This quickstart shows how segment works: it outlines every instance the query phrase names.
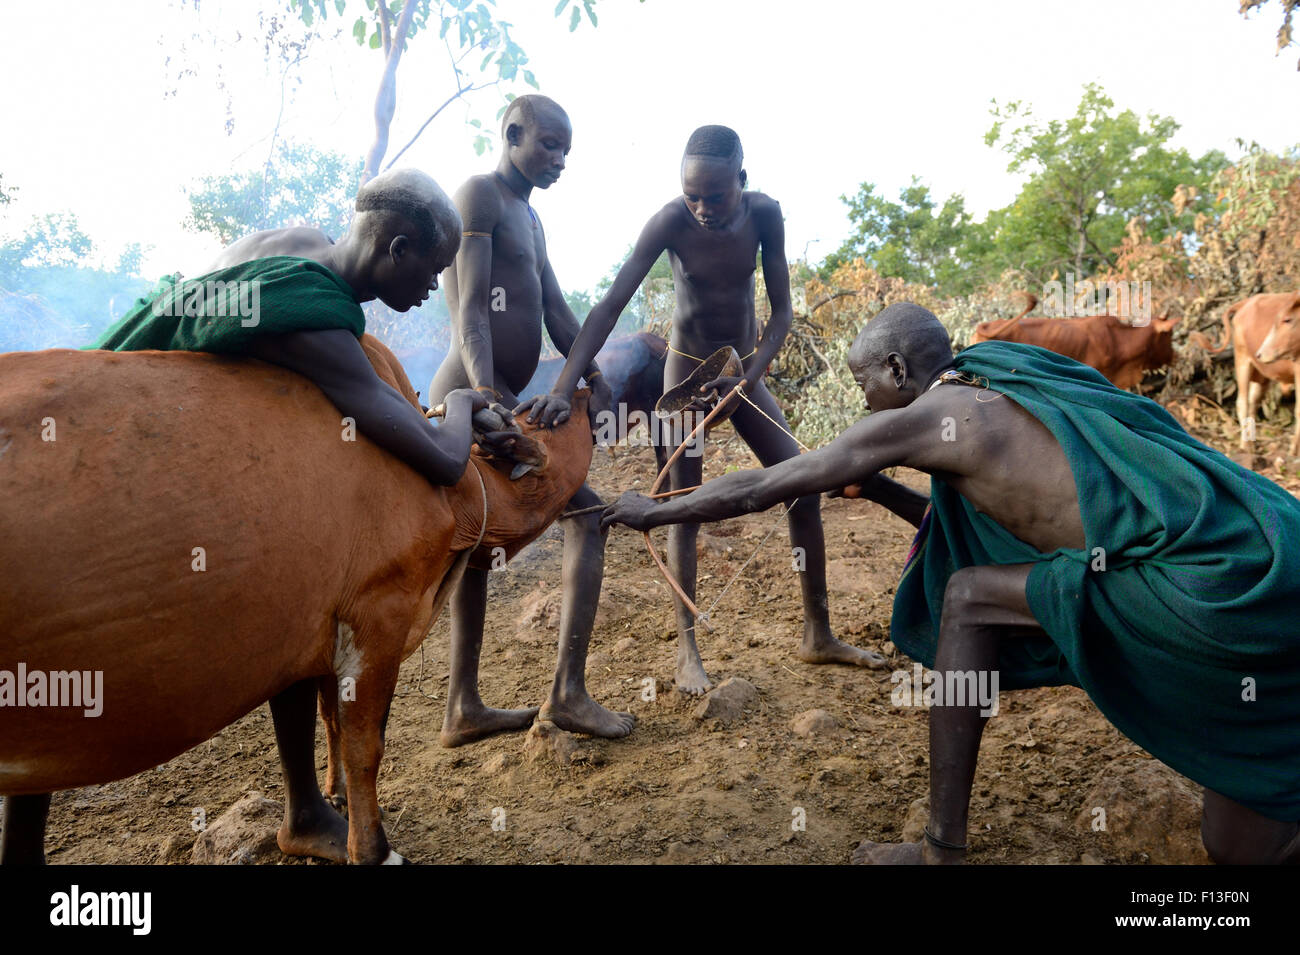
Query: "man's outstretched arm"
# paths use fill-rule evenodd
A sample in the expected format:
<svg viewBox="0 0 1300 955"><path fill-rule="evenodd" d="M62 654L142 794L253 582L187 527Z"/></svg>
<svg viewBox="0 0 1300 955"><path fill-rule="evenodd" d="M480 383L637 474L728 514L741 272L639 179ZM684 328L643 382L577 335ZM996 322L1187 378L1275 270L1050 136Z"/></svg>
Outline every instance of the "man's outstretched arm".
<svg viewBox="0 0 1300 955"><path fill-rule="evenodd" d="M764 510L781 502L865 482L883 468L906 463L920 429L909 419L930 418L930 413L906 409L875 413L851 426L824 448L789 459L769 468L737 472L706 482L698 491L660 504L635 492L627 492L603 512L602 526L619 523L642 530L666 524L710 522Z"/></svg>
<svg viewBox="0 0 1300 955"><path fill-rule="evenodd" d="M436 485L452 485L460 479L467 464L472 442L471 416L478 407L487 407L486 397L466 389L450 393L446 398L447 412L442 427L435 427L396 390L378 377L356 337L344 329L281 334L255 339L247 354L298 373L314 382L346 417L354 418L359 431L384 449L397 456Z"/></svg>

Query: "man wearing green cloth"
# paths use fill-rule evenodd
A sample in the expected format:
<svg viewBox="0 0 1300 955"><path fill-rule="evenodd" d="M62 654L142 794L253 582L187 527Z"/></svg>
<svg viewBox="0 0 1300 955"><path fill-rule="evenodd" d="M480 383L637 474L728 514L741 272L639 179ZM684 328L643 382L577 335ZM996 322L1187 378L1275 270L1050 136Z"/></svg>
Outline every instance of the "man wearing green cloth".
<svg viewBox="0 0 1300 955"><path fill-rule="evenodd" d="M488 401L468 388L447 395L445 423L436 427L375 372L359 342L366 325L360 303L378 298L400 313L420 305L437 286L437 275L456 258L462 226L454 206L433 179L418 170L394 170L375 178L362 187L356 199L356 213L346 235L336 243L318 229L301 227L264 231L242 238L224 250L204 276L170 283L134 307L89 347L110 350L185 350L246 355L285 367L312 380L363 434L438 485L456 484L465 470L472 441L471 415Z"/></svg>
<svg viewBox="0 0 1300 955"><path fill-rule="evenodd" d="M976 345L954 358L946 331L933 314L915 305L899 303L882 311L855 340L848 362L872 412L826 447L767 469L727 474L686 497L658 504L630 491L606 511L604 520L644 529L672 522L721 520L823 490L876 499L920 528L897 591L890 636L899 648L936 671L930 723L930 815L923 842L904 844L861 843L855 863L950 863L964 860L969 799L983 726L997 705L972 688L1079 685L1118 728L1161 760L1206 787L1201 836L1218 863L1300 863L1300 636L1294 623L1300 592L1300 501L1190 437L1158 404L1115 388L1092 368L1034 346L995 342ZM877 474L896 464L932 474L930 500Z"/></svg>

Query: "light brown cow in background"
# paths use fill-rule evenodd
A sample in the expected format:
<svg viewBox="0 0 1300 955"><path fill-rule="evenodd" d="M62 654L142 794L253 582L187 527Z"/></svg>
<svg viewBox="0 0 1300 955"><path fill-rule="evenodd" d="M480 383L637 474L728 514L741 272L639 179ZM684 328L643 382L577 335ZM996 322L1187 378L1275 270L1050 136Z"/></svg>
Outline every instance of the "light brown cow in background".
<svg viewBox="0 0 1300 955"><path fill-rule="evenodd" d="M1179 318L1155 318L1145 325L1129 325L1116 316L1102 315L1066 318L1028 317L1027 310L1016 318L991 321L975 326L971 344L994 340L1024 343L1039 346L1093 367L1119 388L1130 389L1138 385L1146 372L1167 366L1173 360L1172 331Z"/></svg>
<svg viewBox="0 0 1300 955"><path fill-rule="evenodd" d="M1296 366L1293 360L1300 351L1300 292L1256 295L1230 306L1223 314L1223 336L1217 347L1199 332L1188 337L1201 347L1217 355L1231 343L1234 349L1234 373L1237 386L1236 411L1241 431L1240 448L1249 451L1254 439L1254 425L1265 388L1270 380L1278 382L1284 395L1293 392L1296 381ZM1289 448L1292 456L1300 454L1300 413L1296 413L1296 428Z"/></svg>
<svg viewBox="0 0 1300 955"><path fill-rule="evenodd" d="M5 671L27 673L102 674L99 716L51 699L0 709L0 794L24 796L117 780L162 763L194 746L292 685L317 678L331 757L343 763L349 812L346 856L358 864L398 861L381 827L375 784L383 749L382 732L401 662L422 640L469 551L483 535L474 560L513 554L551 524L585 479L593 449L582 391L565 426L536 434L547 456L543 466L511 482L508 469L475 455L458 485L438 488L357 433L353 441L324 394L303 377L261 362L194 353L54 351L0 355L0 704ZM363 342L379 375L419 405L393 355L368 336Z"/></svg>

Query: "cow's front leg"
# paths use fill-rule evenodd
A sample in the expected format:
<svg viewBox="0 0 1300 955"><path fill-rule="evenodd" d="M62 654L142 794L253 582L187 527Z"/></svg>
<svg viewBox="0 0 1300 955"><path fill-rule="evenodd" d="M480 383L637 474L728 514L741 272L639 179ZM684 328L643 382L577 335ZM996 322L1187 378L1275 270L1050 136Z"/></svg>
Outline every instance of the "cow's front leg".
<svg viewBox="0 0 1300 955"><path fill-rule="evenodd" d="M347 823L324 799L318 787L315 762L315 721L318 681L309 678L294 684L271 699L270 705L286 791L285 816L276 838L281 851L288 855L311 856L338 862L347 862Z"/></svg>
<svg viewBox="0 0 1300 955"><path fill-rule="evenodd" d="M338 709L342 764L344 769L348 809L348 857L353 864L403 864L406 860L391 850L382 826L377 796L377 776L384 749L383 733L397 678L399 662L396 654L380 660L365 660L355 671L355 683L349 684L341 673Z"/></svg>

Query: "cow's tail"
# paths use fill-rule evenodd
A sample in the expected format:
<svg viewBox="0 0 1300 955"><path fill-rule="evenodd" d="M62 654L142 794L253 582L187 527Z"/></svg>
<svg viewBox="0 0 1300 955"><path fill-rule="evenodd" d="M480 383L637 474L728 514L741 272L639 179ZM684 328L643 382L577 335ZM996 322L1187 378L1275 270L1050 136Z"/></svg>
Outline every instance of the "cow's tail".
<svg viewBox="0 0 1300 955"><path fill-rule="evenodd" d="M1191 332L1188 337L1190 342L1212 354L1218 354L1225 350L1231 341L1232 333L1232 319L1240 308L1246 304L1248 299L1233 304L1226 309L1223 315L1223 332L1221 342L1216 346L1211 344L1211 340L1204 334L1200 332Z"/></svg>
<svg viewBox="0 0 1300 955"><path fill-rule="evenodd" d="M983 323L975 328L974 342L980 341L999 340L1004 335L1022 319L1028 316L1038 304L1038 298L1031 292L1026 291L1022 293L1026 303L1026 307L1021 313L1010 319Z"/></svg>

